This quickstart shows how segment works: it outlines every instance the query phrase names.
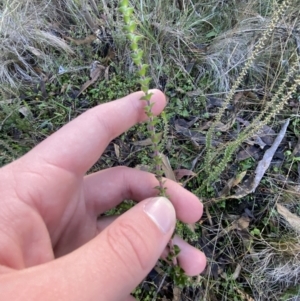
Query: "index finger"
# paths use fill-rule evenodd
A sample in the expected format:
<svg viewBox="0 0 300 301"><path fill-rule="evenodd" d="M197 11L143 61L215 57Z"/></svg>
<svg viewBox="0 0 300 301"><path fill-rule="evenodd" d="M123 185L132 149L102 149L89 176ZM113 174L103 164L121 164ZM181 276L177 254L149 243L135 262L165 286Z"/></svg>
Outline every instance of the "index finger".
<svg viewBox="0 0 300 301"><path fill-rule="evenodd" d="M110 141L124 132L137 123L147 120L147 116L144 112L145 102L139 99L145 94L142 92L136 92L118 100L100 105L87 111L66 125L42 142L27 154L26 157L31 163L32 160L56 166L76 174L84 174L98 159L107 146ZM154 94L151 98L151 102L155 103L152 109L153 115L158 115L163 109L166 103L166 99L163 93L157 89L149 91Z"/></svg>

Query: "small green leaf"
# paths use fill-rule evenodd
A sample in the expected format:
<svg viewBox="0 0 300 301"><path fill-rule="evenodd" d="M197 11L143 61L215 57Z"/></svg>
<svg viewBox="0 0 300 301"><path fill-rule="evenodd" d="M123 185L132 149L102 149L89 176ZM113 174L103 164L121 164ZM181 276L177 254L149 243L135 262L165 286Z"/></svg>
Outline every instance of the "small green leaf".
<svg viewBox="0 0 300 301"><path fill-rule="evenodd" d="M147 77L145 78L144 78L140 80L139 79L139 83L143 86L149 86L149 84L151 80L151 78Z"/></svg>
<svg viewBox="0 0 300 301"><path fill-rule="evenodd" d="M148 65L146 64L142 64L142 65L139 71L138 70L138 74L142 77L145 77L147 71Z"/></svg>
<svg viewBox="0 0 300 301"><path fill-rule="evenodd" d="M178 256L178 254L179 254L181 250L179 246L177 245L172 246L174 247L174 250L175 254L173 255Z"/></svg>
<svg viewBox="0 0 300 301"><path fill-rule="evenodd" d="M153 118L153 120L149 122L149 126L150 125L154 127L158 122L158 118ZM158 134L161 136L161 133Z"/></svg>
<svg viewBox="0 0 300 301"><path fill-rule="evenodd" d="M130 21L130 16L128 16L124 13L126 12L123 12L123 17L126 24L128 24ZM126 27L127 26L124 27L125 31L128 31L128 26Z"/></svg>
<svg viewBox="0 0 300 301"><path fill-rule="evenodd" d="M129 0L122 0L120 3L120 7L127 7L129 4Z"/></svg>
<svg viewBox="0 0 300 301"><path fill-rule="evenodd" d="M132 42L130 46L133 51L137 51L138 47L137 43ZM139 71L140 73L140 70Z"/></svg>
<svg viewBox="0 0 300 301"><path fill-rule="evenodd" d="M149 86L147 85L141 85L141 90L145 93L147 93L149 89Z"/></svg>
<svg viewBox="0 0 300 301"><path fill-rule="evenodd" d="M152 103L147 106L150 108L151 111L155 103Z"/></svg>
<svg viewBox="0 0 300 301"><path fill-rule="evenodd" d="M120 6L118 10L119 10L120 13L124 14L124 12L126 9L126 7L122 6Z"/></svg>
<svg viewBox="0 0 300 301"><path fill-rule="evenodd" d="M153 116L152 112L150 111L145 111L145 114L148 116L146 117L150 117L149 118Z"/></svg>
<svg viewBox="0 0 300 301"><path fill-rule="evenodd" d="M124 26L124 30L130 34L130 33L134 33L136 29L136 23L131 20L130 21L130 16L124 16L125 23L128 24ZM130 40L132 37L127 34L127 37L128 35Z"/></svg>
<svg viewBox="0 0 300 301"><path fill-rule="evenodd" d="M172 260L172 255L169 253L166 259L168 259L166 260L171 262ZM155 187L155 188L159 189L161 187Z"/></svg>
<svg viewBox="0 0 300 301"><path fill-rule="evenodd" d="M132 54L131 56L136 65L140 65L142 60L143 55L143 51L139 49L133 53Z"/></svg>
<svg viewBox="0 0 300 301"><path fill-rule="evenodd" d="M141 100L150 101L151 97L152 97L153 93L145 93L147 94L142 97L141 96ZM152 107L154 105L153 103Z"/></svg>
<svg viewBox="0 0 300 301"><path fill-rule="evenodd" d="M147 113L151 113L152 115L152 108L154 105L154 103L152 103L144 107L144 111Z"/></svg>
<svg viewBox="0 0 300 301"><path fill-rule="evenodd" d="M128 21L128 32L133 33L135 32L133 31L135 31L137 26L135 22L134 21L130 21L129 23Z"/></svg>
<svg viewBox="0 0 300 301"><path fill-rule="evenodd" d="M135 63L135 65L139 66L141 64L142 60L139 58L132 58L134 63Z"/></svg>
<svg viewBox="0 0 300 301"><path fill-rule="evenodd" d="M137 44L142 38L143 37L139 35L135 35L133 39L133 42L134 40Z"/></svg>
<svg viewBox="0 0 300 301"><path fill-rule="evenodd" d="M206 34L206 38L212 38L216 36L217 36L217 32L213 30L211 31Z"/></svg>
<svg viewBox="0 0 300 301"><path fill-rule="evenodd" d="M261 233L259 229L258 228L254 228L250 233L252 234L250 235L256 236L260 236Z"/></svg>
<svg viewBox="0 0 300 301"><path fill-rule="evenodd" d="M287 156L290 156L292 153L292 151L288 150L287 151L286 150L284 154Z"/></svg>
<svg viewBox="0 0 300 301"><path fill-rule="evenodd" d="M157 170L156 172L158 177L162 177L163 175L164 174L162 170Z"/></svg>
<svg viewBox="0 0 300 301"><path fill-rule="evenodd" d="M151 136L151 139L154 144L158 144L161 138L160 134L155 134Z"/></svg>
<svg viewBox="0 0 300 301"><path fill-rule="evenodd" d="M134 8L132 7L127 7L126 14L127 16L131 16L133 14L134 10Z"/></svg>

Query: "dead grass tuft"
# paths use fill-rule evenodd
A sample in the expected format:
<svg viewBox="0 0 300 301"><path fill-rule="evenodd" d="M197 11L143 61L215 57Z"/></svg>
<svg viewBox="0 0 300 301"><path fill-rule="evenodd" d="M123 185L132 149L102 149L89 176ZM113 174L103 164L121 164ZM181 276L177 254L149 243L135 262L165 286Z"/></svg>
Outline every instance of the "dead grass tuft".
<svg viewBox="0 0 300 301"><path fill-rule="evenodd" d="M46 2L28 1L14 1L4 0L0 14L0 80L2 88L6 86L16 89L28 82L34 82L42 76L43 69L47 70L49 66L54 64L53 59L53 51L56 50L72 55L73 51L62 39L51 32L51 25L47 20L47 16L51 9L50 4Z"/></svg>

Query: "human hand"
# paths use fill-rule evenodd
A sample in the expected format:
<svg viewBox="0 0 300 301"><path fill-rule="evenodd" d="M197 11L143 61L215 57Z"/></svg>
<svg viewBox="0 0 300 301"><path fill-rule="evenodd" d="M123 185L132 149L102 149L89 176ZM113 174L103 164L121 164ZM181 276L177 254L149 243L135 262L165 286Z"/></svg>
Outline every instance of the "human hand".
<svg viewBox="0 0 300 301"><path fill-rule="evenodd" d="M125 167L111 168L86 176L86 172L98 159L110 141L135 124L147 119L143 110L144 104L140 99L142 92L137 92L119 100L95 107L78 117L38 145L23 157L4 167L0 171L0 300L131 300L130 293L142 280L153 267L160 256L166 252L165 248L172 235L176 223L175 212L178 219L188 223L196 222L202 216L202 205L195 196L170 180L165 181L171 202L163 198L155 198L157 181L154 175ZM206 262L204 254L190 246L178 237L174 237L174 243L180 246L179 262L188 275L197 275L204 269ZM110 217L98 218L99 215L121 203L125 199L133 199L139 203L118 218ZM165 106L165 97L159 90L153 90L151 101L155 102L153 109L155 115L159 114Z"/></svg>

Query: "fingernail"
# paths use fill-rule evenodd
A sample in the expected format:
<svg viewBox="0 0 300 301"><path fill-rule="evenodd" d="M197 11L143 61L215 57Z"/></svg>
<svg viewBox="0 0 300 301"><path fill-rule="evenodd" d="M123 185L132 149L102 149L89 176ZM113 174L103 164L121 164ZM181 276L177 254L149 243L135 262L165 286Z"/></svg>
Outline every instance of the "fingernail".
<svg viewBox="0 0 300 301"><path fill-rule="evenodd" d="M163 197L155 197L157 198L153 198L146 203L144 207L144 211L151 219L157 226L161 232L165 234L169 232L174 229L176 221L176 215L175 210L172 204L167 198Z"/></svg>

